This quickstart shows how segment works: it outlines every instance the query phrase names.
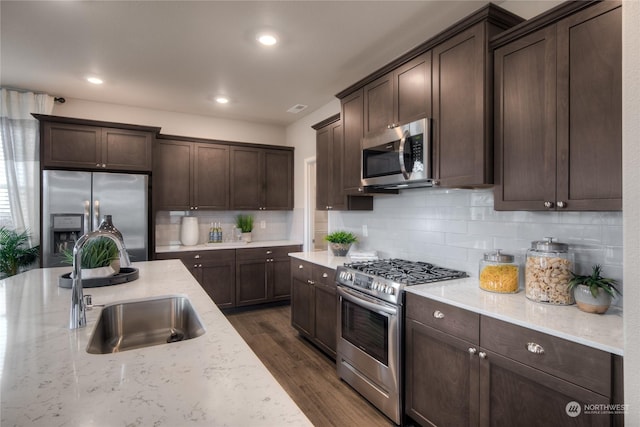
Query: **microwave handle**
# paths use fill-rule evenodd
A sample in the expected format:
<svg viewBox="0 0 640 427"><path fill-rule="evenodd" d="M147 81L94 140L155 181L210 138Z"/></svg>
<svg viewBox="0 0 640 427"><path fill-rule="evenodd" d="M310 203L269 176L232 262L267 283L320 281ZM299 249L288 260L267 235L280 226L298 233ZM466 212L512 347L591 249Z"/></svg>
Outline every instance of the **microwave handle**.
<svg viewBox="0 0 640 427"><path fill-rule="evenodd" d="M408 180L410 177L410 175L406 168L405 162L404 161L404 157L405 147L407 139L409 136L409 132L405 131L400 141L398 156L399 154L399 162L401 171L404 178Z"/></svg>

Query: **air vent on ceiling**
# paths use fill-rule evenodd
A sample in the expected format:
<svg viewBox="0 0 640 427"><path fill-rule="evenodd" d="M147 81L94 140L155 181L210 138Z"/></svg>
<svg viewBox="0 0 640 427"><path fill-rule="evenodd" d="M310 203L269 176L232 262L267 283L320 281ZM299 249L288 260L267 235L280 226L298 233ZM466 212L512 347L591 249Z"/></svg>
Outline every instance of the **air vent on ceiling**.
<svg viewBox="0 0 640 427"><path fill-rule="evenodd" d="M301 104L297 104L286 111L290 113L296 114L304 110L309 106Z"/></svg>

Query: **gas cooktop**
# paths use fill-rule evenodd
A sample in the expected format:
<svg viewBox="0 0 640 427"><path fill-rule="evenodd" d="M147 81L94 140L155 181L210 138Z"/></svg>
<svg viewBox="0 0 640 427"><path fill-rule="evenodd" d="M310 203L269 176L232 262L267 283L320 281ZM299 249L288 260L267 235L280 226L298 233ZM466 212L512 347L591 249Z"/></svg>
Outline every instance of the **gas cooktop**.
<svg viewBox="0 0 640 427"><path fill-rule="evenodd" d="M430 263L403 260L399 259L385 259L381 260L346 263L338 267L336 276L338 284L351 288L391 303L400 304L402 300L401 296L403 289L407 286L425 284L440 281L468 277L465 272L437 266Z"/></svg>
<svg viewBox="0 0 640 427"><path fill-rule="evenodd" d="M464 272L437 266L430 263L409 261L398 259L384 259L382 260L348 263L344 263L344 267L367 274L391 280L403 284L407 286L428 283L436 281L466 277L468 275Z"/></svg>

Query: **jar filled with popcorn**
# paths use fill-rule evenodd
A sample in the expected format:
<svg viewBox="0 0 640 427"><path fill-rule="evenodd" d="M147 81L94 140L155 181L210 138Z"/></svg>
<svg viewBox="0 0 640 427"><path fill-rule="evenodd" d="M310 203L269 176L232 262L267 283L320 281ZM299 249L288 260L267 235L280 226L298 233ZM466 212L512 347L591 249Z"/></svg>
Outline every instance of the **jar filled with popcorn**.
<svg viewBox="0 0 640 427"><path fill-rule="evenodd" d="M514 293L519 291L519 284L520 268L513 255L502 253L499 248L494 252L485 253L483 258L479 264L479 287L483 290L500 293Z"/></svg>
<svg viewBox="0 0 640 427"><path fill-rule="evenodd" d="M533 241L531 247L527 252L525 268L525 292L528 299L538 302L542 302L559 305L569 305L575 302L573 294L569 288L569 283L574 264L574 257L567 244L554 242L552 237L547 237L541 241Z"/></svg>

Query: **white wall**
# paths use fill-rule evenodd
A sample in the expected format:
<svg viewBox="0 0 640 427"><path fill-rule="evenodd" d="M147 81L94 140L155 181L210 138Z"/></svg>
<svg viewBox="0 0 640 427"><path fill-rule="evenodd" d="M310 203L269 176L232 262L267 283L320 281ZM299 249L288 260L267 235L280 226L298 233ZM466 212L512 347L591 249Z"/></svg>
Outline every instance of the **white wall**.
<svg viewBox="0 0 640 427"><path fill-rule="evenodd" d="M252 143L279 145L286 145L285 127L242 121L156 110L68 98L64 104L55 103L52 114L61 116L160 127L163 134Z"/></svg>
<svg viewBox="0 0 640 427"><path fill-rule="evenodd" d="M625 390L625 402L629 405L625 423L629 426L640 426L640 308L637 304L640 300L640 287L637 280L640 275L640 123L640 56L640 1L623 1L623 166L624 258L624 275L627 285L624 297L627 302L624 312L625 346L624 355Z"/></svg>

